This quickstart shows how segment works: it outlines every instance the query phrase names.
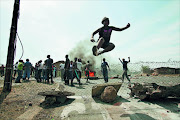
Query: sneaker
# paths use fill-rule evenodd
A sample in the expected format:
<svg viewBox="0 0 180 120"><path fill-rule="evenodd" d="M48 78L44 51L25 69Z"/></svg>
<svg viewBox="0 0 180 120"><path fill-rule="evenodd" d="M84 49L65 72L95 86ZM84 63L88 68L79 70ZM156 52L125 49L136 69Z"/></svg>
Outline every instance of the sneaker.
<svg viewBox="0 0 180 120"><path fill-rule="evenodd" d="M93 46L92 51L94 56L98 56L98 51L97 46Z"/></svg>

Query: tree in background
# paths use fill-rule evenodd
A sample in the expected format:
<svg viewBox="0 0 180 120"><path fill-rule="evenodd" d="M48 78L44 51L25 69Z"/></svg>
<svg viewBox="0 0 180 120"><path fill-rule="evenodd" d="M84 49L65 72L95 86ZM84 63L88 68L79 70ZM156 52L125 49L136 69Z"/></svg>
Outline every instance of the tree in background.
<svg viewBox="0 0 180 120"><path fill-rule="evenodd" d="M148 74L152 73L152 71L149 66L142 66L141 69L143 73L148 73Z"/></svg>

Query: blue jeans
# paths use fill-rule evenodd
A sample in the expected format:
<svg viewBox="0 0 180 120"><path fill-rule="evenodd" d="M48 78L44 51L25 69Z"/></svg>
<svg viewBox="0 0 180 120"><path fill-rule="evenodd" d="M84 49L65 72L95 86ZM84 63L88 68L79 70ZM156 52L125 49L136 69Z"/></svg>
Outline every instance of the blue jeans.
<svg viewBox="0 0 180 120"><path fill-rule="evenodd" d="M42 69L39 69L38 72L38 80L36 81L41 82L41 77Z"/></svg>
<svg viewBox="0 0 180 120"><path fill-rule="evenodd" d="M108 70L106 69L104 69L102 70L105 82L108 82Z"/></svg>
<svg viewBox="0 0 180 120"><path fill-rule="evenodd" d="M0 73L1 73L1 77L5 76L4 75L4 70L1 70Z"/></svg>
<svg viewBox="0 0 180 120"><path fill-rule="evenodd" d="M129 82L130 82L130 80L127 74L127 70L124 70L122 77L122 78L124 82L124 75L126 77Z"/></svg>
<svg viewBox="0 0 180 120"><path fill-rule="evenodd" d="M23 79L26 79L26 76L29 80L30 76L31 70L25 69L23 75Z"/></svg>
<svg viewBox="0 0 180 120"><path fill-rule="evenodd" d="M22 75L23 71L21 70L17 70L18 72L18 76L15 81L15 83L19 83L21 78L22 78Z"/></svg>
<svg viewBox="0 0 180 120"><path fill-rule="evenodd" d="M47 71L48 70L44 69L42 71L42 77L43 75L42 79L45 80L47 79Z"/></svg>

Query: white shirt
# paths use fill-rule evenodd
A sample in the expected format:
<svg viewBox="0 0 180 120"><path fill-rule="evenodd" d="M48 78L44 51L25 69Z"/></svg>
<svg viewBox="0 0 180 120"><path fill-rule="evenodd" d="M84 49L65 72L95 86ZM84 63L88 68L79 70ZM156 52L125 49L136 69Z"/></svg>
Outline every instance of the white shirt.
<svg viewBox="0 0 180 120"><path fill-rule="evenodd" d="M14 66L14 70L17 70L18 64L15 64Z"/></svg>
<svg viewBox="0 0 180 120"><path fill-rule="evenodd" d="M43 67L42 63L39 63L39 65L38 70L43 69Z"/></svg>
<svg viewBox="0 0 180 120"><path fill-rule="evenodd" d="M43 69L46 70L47 68L47 66L45 65L43 65Z"/></svg>
<svg viewBox="0 0 180 120"><path fill-rule="evenodd" d="M77 67L81 72L82 70L82 63L81 62L77 62Z"/></svg>
<svg viewBox="0 0 180 120"><path fill-rule="evenodd" d="M61 63L59 66L60 68L60 70L64 69L65 65L66 64Z"/></svg>

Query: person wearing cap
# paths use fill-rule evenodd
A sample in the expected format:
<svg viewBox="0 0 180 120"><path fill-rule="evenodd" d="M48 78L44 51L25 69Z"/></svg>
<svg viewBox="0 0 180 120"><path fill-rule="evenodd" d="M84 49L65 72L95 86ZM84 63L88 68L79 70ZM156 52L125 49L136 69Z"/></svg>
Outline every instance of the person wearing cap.
<svg viewBox="0 0 180 120"><path fill-rule="evenodd" d="M121 59L119 58L120 61L123 65L123 69L122 82L124 82L124 75L126 77L129 82L129 87L131 87L131 83L129 78L127 74L127 69L128 71L127 65L130 61L130 57L128 57L129 61L125 61L124 57L121 62Z"/></svg>
<svg viewBox="0 0 180 120"><path fill-rule="evenodd" d="M104 17L102 21L102 23L104 26L100 28L93 32L91 40L91 42L95 42L94 37L95 34L99 33L99 37L97 47L95 44L95 47L94 45L92 49L94 57L95 56L97 56L106 52L108 52L114 49L115 47L116 46L112 43L110 41L111 34L113 30L116 31L122 31L130 27L130 26L129 22L126 26L127 27L122 28L118 28L113 26L109 26L109 18L105 17ZM101 48L103 48L103 51L97 51Z"/></svg>

